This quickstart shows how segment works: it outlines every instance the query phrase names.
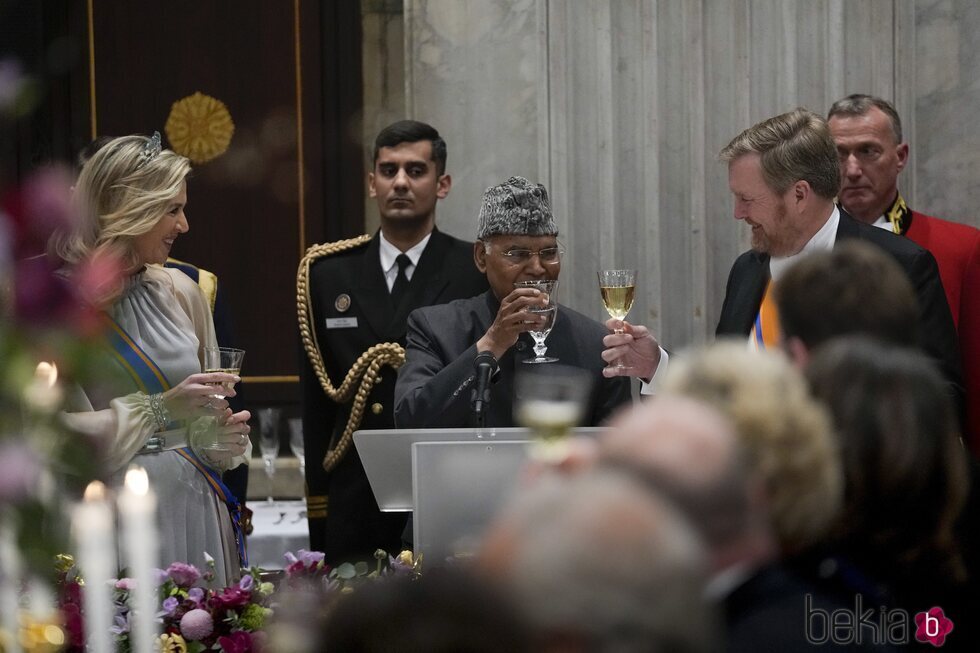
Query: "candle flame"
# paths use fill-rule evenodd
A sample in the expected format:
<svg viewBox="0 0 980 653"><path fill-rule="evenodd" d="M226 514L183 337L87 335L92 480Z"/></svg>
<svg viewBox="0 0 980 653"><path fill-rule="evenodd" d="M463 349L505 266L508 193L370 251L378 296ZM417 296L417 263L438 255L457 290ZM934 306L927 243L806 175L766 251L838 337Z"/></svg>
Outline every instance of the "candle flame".
<svg viewBox="0 0 980 653"><path fill-rule="evenodd" d="M83 497L86 502L103 501L106 495L106 489L104 484L99 481L91 481L85 489Z"/></svg>
<svg viewBox="0 0 980 653"><path fill-rule="evenodd" d="M56 364L43 361L37 365L35 372L35 378L45 383L48 388L52 388L56 384L58 377L58 372Z"/></svg>
<svg viewBox="0 0 980 653"><path fill-rule="evenodd" d="M149 488L147 472L142 467L132 466L127 472L125 478L125 487L134 494L140 496L146 496Z"/></svg>

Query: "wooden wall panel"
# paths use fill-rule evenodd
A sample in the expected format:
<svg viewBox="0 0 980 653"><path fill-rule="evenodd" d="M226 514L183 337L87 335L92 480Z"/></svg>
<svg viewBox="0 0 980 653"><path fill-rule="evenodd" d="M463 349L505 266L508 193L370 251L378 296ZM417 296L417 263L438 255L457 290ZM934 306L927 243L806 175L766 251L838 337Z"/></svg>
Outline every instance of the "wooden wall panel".
<svg viewBox="0 0 980 653"><path fill-rule="evenodd" d="M361 146L358 118L360 103L360 14L357 2L339 3L298 0L271 3L261 0L161 0L133 3L92 0L89 26L94 44L94 133L114 135L162 131L173 103L198 91L225 102L236 128L229 150L215 160L196 165L189 186L189 232L178 240L171 255L215 272L231 309L235 343L247 350L243 371L249 403L290 402L297 400L298 340L296 335L295 274L300 256L311 243L358 234L363 223Z"/></svg>

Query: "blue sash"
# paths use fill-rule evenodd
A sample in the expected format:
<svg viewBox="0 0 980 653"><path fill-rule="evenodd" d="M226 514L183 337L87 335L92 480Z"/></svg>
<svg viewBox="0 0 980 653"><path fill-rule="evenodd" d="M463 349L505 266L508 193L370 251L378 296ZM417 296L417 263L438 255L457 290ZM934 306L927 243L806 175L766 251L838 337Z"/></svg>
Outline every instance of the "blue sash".
<svg viewBox="0 0 980 653"><path fill-rule="evenodd" d="M164 373L112 317L104 313L104 331L107 347L120 365L132 378L141 391L147 394L155 394L167 391L172 387ZM231 517L240 564L243 568L248 566L242 522L242 507L240 502L223 482L219 473L201 462L189 447L174 450L194 466L205 478L209 486L219 499L225 503Z"/></svg>

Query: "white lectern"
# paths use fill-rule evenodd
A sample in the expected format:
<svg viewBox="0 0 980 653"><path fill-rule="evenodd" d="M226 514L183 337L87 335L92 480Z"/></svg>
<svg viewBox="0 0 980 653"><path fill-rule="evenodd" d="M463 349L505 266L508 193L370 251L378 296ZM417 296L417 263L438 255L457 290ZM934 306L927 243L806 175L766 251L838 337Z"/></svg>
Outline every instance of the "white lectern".
<svg viewBox="0 0 980 653"><path fill-rule="evenodd" d="M424 554L427 566L441 565L448 557L473 553L483 530L514 488L527 459L526 446L530 436L526 428L434 429L356 431L352 437L378 504L382 511L414 511L413 530L415 552ZM575 435L594 435L606 429L597 427L586 427L574 430Z"/></svg>

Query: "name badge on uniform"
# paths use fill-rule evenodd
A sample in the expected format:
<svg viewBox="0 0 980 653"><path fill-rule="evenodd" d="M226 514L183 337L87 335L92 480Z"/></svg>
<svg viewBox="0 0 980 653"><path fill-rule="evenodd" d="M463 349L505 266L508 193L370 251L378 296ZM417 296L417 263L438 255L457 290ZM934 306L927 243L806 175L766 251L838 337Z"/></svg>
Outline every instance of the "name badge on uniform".
<svg viewBox="0 0 980 653"><path fill-rule="evenodd" d="M344 318L326 318L326 329L356 328L358 325L356 317L348 317Z"/></svg>

